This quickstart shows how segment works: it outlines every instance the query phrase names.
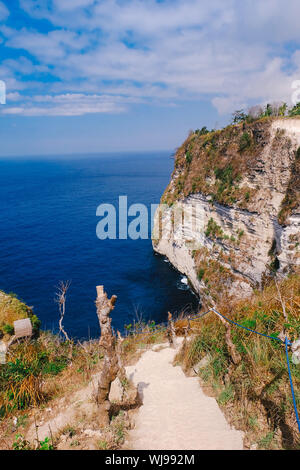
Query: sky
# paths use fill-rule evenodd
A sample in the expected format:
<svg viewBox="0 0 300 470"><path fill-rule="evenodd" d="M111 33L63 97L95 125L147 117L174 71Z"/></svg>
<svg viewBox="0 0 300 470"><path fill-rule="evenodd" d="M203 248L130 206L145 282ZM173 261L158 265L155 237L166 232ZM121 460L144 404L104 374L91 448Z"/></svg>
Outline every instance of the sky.
<svg viewBox="0 0 300 470"><path fill-rule="evenodd" d="M300 0L53 0L0 0L0 79L6 83L6 104L0 104L0 156L61 154L174 149L181 144L190 130L203 127L217 128L227 124L233 111L256 104L284 101L291 103L294 80L300 80L300 32L299 28Z"/></svg>

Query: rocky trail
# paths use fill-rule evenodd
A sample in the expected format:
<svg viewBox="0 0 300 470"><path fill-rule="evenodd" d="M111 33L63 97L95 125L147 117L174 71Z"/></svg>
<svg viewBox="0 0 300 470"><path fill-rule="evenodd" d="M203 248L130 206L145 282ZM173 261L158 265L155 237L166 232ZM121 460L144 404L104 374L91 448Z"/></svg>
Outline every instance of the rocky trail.
<svg viewBox="0 0 300 470"><path fill-rule="evenodd" d="M201 388L197 377L186 377L180 366L172 366L177 350L165 343L156 345L145 351L135 365L126 367L127 376L137 388L142 405L131 414L129 430L123 448L131 450L176 450L200 450L205 449L212 450L243 449L243 433L231 428L221 411L215 399L205 395ZM99 377L98 373L93 375L91 379L87 385L73 393L54 401L49 408L42 409L34 413L35 418L31 423L26 433L26 438L33 444L36 440L37 431L39 440L43 440L51 435L60 436L57 448L63 450L74 449L74 445L79 449L97 449L100 441L108 437L97 425L98 408L93 397L96 389ZM113 384L110 395L112 401L119 401L121 392L118 379ZM69 437L69 432L74 428L75 437ZM177 338L179 348L183 338Z"/></svg>
<svg viewBox="0 0 300 470"><path fill-rule="evenodd" d="M172 365L176 353L175 349L170 348L168 344L153 347L153 349L144 353L136 365L126 368L127 374L138 388L143 403L135 418L135 427L130 431L126 445L127 449L166 450L178 449L183 450L193 449L202 450L243 450L243 433L233 429L228 424L215 399L205 395L201 388L197 377L186 377L181 367Z"/></svg>

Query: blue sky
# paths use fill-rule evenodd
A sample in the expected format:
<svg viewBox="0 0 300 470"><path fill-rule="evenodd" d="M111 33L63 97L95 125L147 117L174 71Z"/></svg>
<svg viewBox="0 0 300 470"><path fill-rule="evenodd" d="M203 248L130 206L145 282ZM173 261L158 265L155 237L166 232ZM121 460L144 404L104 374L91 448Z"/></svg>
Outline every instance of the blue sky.
<svg viewBox="0 0 300 470"><path fill-rule="evenodd" d="M138 0L0 0L0 44L1 50L0 79L5 81L7 88L7 103L0 106L0 155L36 155L84 152L172 149L179 145L190 130L206 125L211 128L225 125L233 110L267 102L291 101L293 80L300 80L300 37L299 28L300 6L299 0Z"/></svg>

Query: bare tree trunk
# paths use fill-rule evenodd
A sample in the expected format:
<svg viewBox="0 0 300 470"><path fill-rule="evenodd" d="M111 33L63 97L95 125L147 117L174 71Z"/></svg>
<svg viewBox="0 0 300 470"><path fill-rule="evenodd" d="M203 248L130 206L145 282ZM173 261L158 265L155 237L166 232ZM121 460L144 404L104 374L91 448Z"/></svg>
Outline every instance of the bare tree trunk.
<svg viewBox="0 0 300 470"><path fill-rule="evenodd" d="M113 337L111 325L111 319L109 315L114 308L118 296L114 295L110 298L112 299L108 299L107 295L104 291L104 286L96 286L97 293L96 306L97 310L97 314L101 330L100 345L105 348L107 342L110 343Z"/></svg>
<svg viewBox="0 0 300 470"><path fill-rule="evenodd" d="M170 345L175 348L176 348L177 343L176 338L176 333L173 318L172 320L172 315L169 311L168 313L168 324L169 322L168 329L169 329L168 334Z"/></svg>
<svg viewBox="0 0 300 470"><path fill-rule="evenodd" d="M282 298L280 290L277 282L275 278L275 283L278 294L277 300L281 303L282 308L284 317L285 318L285 322L288 323L288 316L286 310L285 303ZM284 342L287 335L287 333L285 328L283 325L283 328L278 337Z"/></svg>
<svg viewBox="0 0 300 470"><path fill-rule="evenodd" d="M99 379L96 399L99 409L99 419L101 427L109 424L109 413L111 406L109 399L109 395L111 384L117 377L119 370L119 362L118 355L116 351L116 339L113 334L111 326L111 319L109 315L113 308L118 297L114 295L109 300L104 290L103 286L97 286L97 298L96 302L97 314L99 320L101 331L100 345L104 348L105 354L103 368Z"/></svg>
<svg viewBox="0 0 300 470"><path fill-rule="evenodd" d="M70 339L64 328L62 323L64 318L65 312L66 298L67 292L70 286L70 281L66 281L66 282L61 281L57 289L56 297L55 301L57 302L59 309L60 316L59 323L59 331L65 336L66 340L70 342Z"/></svg>
<svg viewBox="0 0 300 470"><path fill-rule="evenodd" d="M277 288L278 296L279 296L278 299L280 301L282 308L284 317L286 322L288 322L288 316L286 312L286 309L285 304L282 298L281 293L277 282L275 279L276 290Z"/></svg>
<svg viewBox="0 0 300 470"><path fill-rule="evenodd" d="M214 312L220 319L224 325L226 329L226 331L225 338L228 350L233 361L235 365L238 365L241 361L241 357L239 353L237 352L236 347L233 342L231 336L231 327L229 323L220 315L218 314L216 310L213 310Z"/></svg>

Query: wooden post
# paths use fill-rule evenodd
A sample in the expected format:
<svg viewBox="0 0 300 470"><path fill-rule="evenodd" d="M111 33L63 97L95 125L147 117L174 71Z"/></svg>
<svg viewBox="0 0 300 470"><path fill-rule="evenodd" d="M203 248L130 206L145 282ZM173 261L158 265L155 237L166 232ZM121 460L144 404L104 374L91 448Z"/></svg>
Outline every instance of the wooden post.
<svg viewBox="0 0 300 470"><path fill-rule="evenodd" d="M225 338L228 349L228 350L235 365L238 365L241 361L241 357L239 353L238 353L234 344L231 337L231 327L229 323L215 310L212 310L220 319L224 325L226 329L226 333Z"/></svg>
<svg viewBox="0 0 300 470"><path fill-rule="evenodd" d="M119 331L117 331L118 340L116 344L116 351L119 369L118 372L118 378L119 378L121 383L126 377L126 372L123 364L121 355L122 351L122 344L124 340L124 339Z"/></svg>
<svg viewBox="0 0 300 470"><path fill-rule="evenodd" d="M113 308L118 297L114 295L109 300L103 286L97 286L97 298L96 302L97 314L101 330L100 344L103 348L105 352L105 356L103 366L98 383L98 387L96 399L99 409L99 419L101 427L109 424L109 414L111 406L109 399L109 395L111 384L117 377L119 370L119 362L116 350L116 339L113 335L111 325L111 319L109 315Z"/></svg>
<svg viewBox="0 0 300 470"><path fill-rule="evenodd" d="M170 345L175 348L176 348L177 343L176 338L176 333L173 318L172 320L172 315L169 311L168 313L168 324L169 334L168 334Z"/></svg>
<svg viewBox="0 0 300 470"><path fill-rule="evenodd" d="M184 333L184 342L188 341L187 340L187 338L191 329L190 320L189 315L187 318L187 326L185 326L183 327Z"/></svg>

